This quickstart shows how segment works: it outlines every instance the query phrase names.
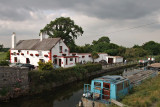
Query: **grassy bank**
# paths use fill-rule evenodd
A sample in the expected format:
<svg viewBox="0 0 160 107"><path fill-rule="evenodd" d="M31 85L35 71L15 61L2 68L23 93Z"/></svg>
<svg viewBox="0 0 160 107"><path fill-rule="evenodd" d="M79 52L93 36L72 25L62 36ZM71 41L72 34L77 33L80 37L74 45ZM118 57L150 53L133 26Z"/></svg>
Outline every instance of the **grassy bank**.
<svg viewBox="0 0 160 107"><path fill-rule="evenodd" d="M7 52L0 52L0 60L4 60L6 57Z"/></svg>
<svg viewBox="0 0 160 107"><path fill-rule="evenodd" d="M127 96L126 96L122 99L122 103L123 103L131 107L160 107L160 76L157 76L157 77L150 79L144 81L141 85L134 87L130 94Z"/></svg>

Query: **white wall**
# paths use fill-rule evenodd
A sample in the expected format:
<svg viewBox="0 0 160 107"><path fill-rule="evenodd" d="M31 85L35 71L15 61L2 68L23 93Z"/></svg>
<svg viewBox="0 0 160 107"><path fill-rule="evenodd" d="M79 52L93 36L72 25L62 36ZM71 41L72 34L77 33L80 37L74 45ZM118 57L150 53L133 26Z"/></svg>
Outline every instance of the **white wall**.
<svg viewBox="0 0 160 107"><path fill-rule="evenodd" d="M113 58L113 63L119 63L123 62L123 57L117 56L108 56L107 55L106 60L108 64L108 58Z"/></svg>
<svg viewBox="0 0 160 107"><path fill-rule="evenodd" d="M21 50L19 53L19 55L11 55L11 63L14 63L14 57L17 57L17 62L22 63L26 63L26 58L29 58L30 60L30 64L37 66L38 66L39 59L44 59L45 62L48 62L49 61L49 57L46 57L43 55L48 55L49 56L49 52L51 51L40 51L30 50ZM18 50L11 50L11 53L15 53L14 52L18 53ZM39 54L39 56L34 55L36 54ZM24 53L24 55L21 55L21 53ZM33 56L29 55L32 54L33 54ZM27 51L29 52L27 55Z"/></svg>
<svg viewBox="0 0 160 107"><path fill-rule="evenodd" d="M53 47L51 53L52 53L51 57L52 55L52 61L53 59L53 55L62 56L62 54L66 54L67 57L69 54L69 49L61 39L57 44ZM62 53L60 53L60 48L58 47L62 46ZM66 50L68 51L65 51Z"/></svg>
<svg viewBox="0 0 160 107"><path fill-rule="evenodd" d="M123 62L123 58L121 57L117 57L116 59L116 63L122 63Z"/></svg>

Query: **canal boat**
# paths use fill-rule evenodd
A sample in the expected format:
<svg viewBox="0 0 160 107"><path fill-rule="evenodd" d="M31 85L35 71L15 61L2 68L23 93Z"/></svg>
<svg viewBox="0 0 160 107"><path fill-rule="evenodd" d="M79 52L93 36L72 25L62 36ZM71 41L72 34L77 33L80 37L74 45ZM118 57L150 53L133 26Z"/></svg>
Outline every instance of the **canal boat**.
<svg viewBox="0 0 160 107"><path fill-rule="evenodd" d="M134 86L139 84L144 80L148 78L150 78L154 77L159 74L158 73L157 71L149 70L140 70L134 69L136 70L126 71L123 74L123 76L117 75L110 75L104 76L97 78L93 79L91 82L91 84L84 84L84 91L83 96L81 102L82 104L83 102L83 106L86 107L85 105L90 105L92 107L93 105L93 103L99 105L104 104L109 104L112 102L118 102L116 101L122 98L129 93L130 89ZM120 103L119 101L118 103ZM90 106L86 106L88 107ZM100 106L96 106L98 107Z"/></svg>

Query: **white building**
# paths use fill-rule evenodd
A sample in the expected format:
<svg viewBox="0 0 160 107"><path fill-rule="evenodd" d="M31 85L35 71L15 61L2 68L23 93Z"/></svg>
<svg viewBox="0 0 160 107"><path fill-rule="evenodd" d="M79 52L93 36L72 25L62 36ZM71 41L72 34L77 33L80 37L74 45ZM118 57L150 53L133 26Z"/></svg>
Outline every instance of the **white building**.
<svg viewBox="0 0 160 107"><path fill-rule="evenodd" d="M122 63L123 61L123 57L119 56L108 56L106 57L107 61L106 59L107 63Z"/></svg>
<svg viewBox="0 0 160 107"><path fill-rule="evenodd" d="M53 63L65 68L75 66L76 63L83 62L81 63L88 62L92 62L91 54L89 53L70 53L70 50L65 44L61 38L44 38L42 34L40 35L40 39L22 40L20 40L17 44L16 41L16 35L17 34L13 33L12 38L12 47L10 51L10 59L11 63L29 63L33 65L38 66L38 63L40 59L42 62L46 62L50 61ZM99 62L101 60L106 60L106 56L108 56L107 54L103 53L97 53L99 54L99 58L96 59L95 62Z"/></svg>

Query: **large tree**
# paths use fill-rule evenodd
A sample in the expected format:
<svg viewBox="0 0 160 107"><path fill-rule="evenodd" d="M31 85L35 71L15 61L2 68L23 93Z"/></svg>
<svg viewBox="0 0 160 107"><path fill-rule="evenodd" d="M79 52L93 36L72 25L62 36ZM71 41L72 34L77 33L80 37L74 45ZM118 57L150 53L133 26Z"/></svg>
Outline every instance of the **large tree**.
<svg viewBox="0 0 160 107"><path fill-rule="evenodd" d="M52 21L48 24L42 29L39 31L45 33L48 35L49 35L50 38L61 37L68 46L71 47L75 46L75 41L73 40L77 39L77 37L82 35L83 34L83 30L82 27L79 26L75 24L73 20L72 20L68 17L59 17L61 18L57 18L53 21Z"/></svg>

